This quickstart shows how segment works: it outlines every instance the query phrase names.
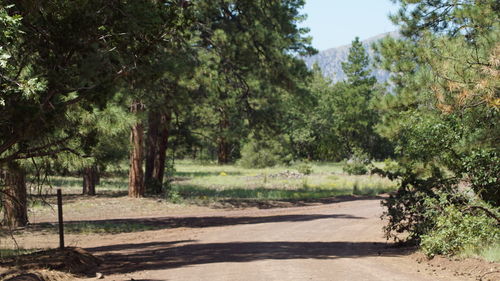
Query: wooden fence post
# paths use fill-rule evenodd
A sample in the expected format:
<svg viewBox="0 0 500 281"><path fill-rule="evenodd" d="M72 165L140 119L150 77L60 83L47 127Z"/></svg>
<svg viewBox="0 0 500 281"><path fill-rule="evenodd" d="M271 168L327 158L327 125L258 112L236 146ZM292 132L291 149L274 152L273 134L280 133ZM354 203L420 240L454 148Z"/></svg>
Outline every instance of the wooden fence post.
<svg viewBox="0 0 500 281"><path fill-rule="evenodd" d="M59 247L60 249L64 249L64 232L63 219L62 200L62 196L61 189L57 189L57 196L58 214L59 234Z"/></svg>

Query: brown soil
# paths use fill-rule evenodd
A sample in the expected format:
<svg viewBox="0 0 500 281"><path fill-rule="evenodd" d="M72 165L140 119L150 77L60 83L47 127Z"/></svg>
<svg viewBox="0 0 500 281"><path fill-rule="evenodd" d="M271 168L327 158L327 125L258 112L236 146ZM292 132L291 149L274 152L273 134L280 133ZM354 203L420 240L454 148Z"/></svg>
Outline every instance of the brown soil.
<svg viewBox="0 0 500 281"><path fill-rule="evenodd" d="M327 202L305 203L298 207L259 209L255 207L236 210L225 210L202 207L186 207L180 208L164 205L147 216L143 214L144 210L161 203L139 199L135 200L122 198L122 203L132 204L122 209L105 211L110 206L105 204L87 211L77 212L68 207L66 217L70 224L84 221L96 223L141 224L156 227L152 230L113 234L69 234L66 238L70 246L80 246L104 261L96 270L104 276L103 280L303 280L500 280L500 265L477 260L463 260L459 261L437 258L429 261L410 248L399 248L384 240L381 229L384 223L379 217L382 211L379 198L344 197ZM17 242L24 247L57 247L57 235L50 233L36 235L31 234L17 235ZM48 215L38 214L38 222L54 220ZM91 220L98 212L99 220ZM116 208L118 202L110 204ZM96 274L91 269L89 275ZM134 208L141 212L132 212Z"/></svg>

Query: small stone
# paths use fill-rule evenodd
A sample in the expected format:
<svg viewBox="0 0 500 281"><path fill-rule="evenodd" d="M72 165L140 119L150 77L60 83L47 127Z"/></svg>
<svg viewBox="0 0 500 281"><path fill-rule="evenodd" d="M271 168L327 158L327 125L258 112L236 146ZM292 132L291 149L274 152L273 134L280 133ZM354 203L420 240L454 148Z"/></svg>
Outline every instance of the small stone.
<svg viewBox="0 0 500 281"><path fill-rule="evenodd" d="M104 277L104 275L102 273L98 272L96 274L96 279L103 279Z"/></svg>

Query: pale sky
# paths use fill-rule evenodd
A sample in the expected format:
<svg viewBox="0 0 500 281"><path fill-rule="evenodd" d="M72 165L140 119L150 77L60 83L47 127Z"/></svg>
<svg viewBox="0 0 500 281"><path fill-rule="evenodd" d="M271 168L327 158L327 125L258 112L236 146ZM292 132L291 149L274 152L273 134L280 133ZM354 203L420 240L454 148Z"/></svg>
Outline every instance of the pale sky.
<svg viewBox="0 0 500 281"><path fill-rule="evenodd" d="M322 50L349 44L357 35L362 40L384 33L397 30L397 27L393 25L388 18L389 13L397 11L397 6L389 0L307 0L303 12L308 15L308 19L300 25L311 29L309 34L313 37L313 47L321 51Z"/></svg>

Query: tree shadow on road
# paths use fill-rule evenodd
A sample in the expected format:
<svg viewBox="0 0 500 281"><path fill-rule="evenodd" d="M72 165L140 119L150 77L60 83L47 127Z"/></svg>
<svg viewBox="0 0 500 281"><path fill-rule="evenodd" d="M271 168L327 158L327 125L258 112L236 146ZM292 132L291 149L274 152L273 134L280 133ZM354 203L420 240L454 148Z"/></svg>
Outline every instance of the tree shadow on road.
<svg viewBox="0 0 500 281"><path fill-rule="evenodd" d="M94 220L78 221L71 221L65 222L65 228L67 232L74 233L118 233L137 232L150 230L169 229L182 227L191 228L200 228L248 224L273 223L288 222L297 222L310 221L324 219L363 219L365 218L344 214L333 214L329 215L321 214L301 214L299 215L256 216L240 216L236 217L216 216L194 217L171 217L149 218L119 219ZM57 232L56 224L44 223L30 225L29 230L34 232L41 231L50 231Z"/></svg>
<svg viewBox="0 0 500 281"><path fill-rule="evenodd" d="M202 206L210 206L211 208L220 209L245 208L250 208L254 207L260 209L286 208L293 207L300 207L321 205L363 200L383 200L386 198L382 196L370 196L342 195L337 196L315 198L295 199L266 200L258 199L240 199L236 198L226 199L218 199L215 204L202 204L205 202L193 202L196 204Z"/></svg>
<svg viewBox="0 0 500 281"><path fill-rule="evenodd" d="M317 259L323 259L354 258L372 256L399 256L408 254L410 249L403 250L395 247L391 244L375 242L242 242L198 244L194 241L178 241L179 245L171 242L160 242L116 245L100 247L86 249L103 257L104 263L99 270L107 275L150 270L157 270L204 264L228 262L237 263L265 260Z"/></svg>

